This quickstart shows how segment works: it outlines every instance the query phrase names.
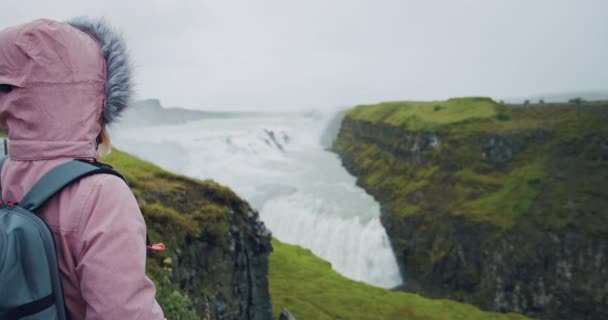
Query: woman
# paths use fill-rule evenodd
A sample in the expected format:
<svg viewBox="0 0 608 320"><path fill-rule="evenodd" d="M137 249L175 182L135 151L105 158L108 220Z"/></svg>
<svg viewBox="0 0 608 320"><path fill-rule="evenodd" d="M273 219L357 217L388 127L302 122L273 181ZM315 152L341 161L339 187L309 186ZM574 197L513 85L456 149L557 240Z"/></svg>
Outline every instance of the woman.
<svg viewBox="0 0 608 320"><path fill-rule="evenodd" d="M109 147L104 128L114 121L129 103L131 95L131 68L123 40L103 20L93 21L81 18L66 24L48 20L39 20L0 31L0 126L10 138L9 155L1 173L3 199L17 201L47 172L58 165L73 159L95 160L99 157L98 145ZM155 299L155 286L145 275L146 248L145 243L146 226L135 199L128 187L120 178L110 175L95 175L83 179L65 189L46 204L40 212L43 219L51 227L55 240L67 311L71 319L139 319L146 320L163 319L163 313Z"/></svg>

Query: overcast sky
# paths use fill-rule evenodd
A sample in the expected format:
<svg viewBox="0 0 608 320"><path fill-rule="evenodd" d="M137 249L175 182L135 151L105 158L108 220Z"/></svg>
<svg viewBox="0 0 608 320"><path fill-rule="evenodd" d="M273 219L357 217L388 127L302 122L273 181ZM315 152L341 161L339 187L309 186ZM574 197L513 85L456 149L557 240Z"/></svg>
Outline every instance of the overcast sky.
<svg viewBox="0 0 608 320"><path fill-rule="evenodd" d="M0 28L39 18L62 20L78 15L105 16L125 34L137 67L138 97L143 98L159 98L165 106L221 110L231 110L323 108L389 100L440 99L455 96L479 95L500 98L585 90L608 89L608 1L604 0L340 0L243 0L239 1L223 0L208 1L192 0L106 0L102 1L34 0L4 1L0 9Z"/></svg>

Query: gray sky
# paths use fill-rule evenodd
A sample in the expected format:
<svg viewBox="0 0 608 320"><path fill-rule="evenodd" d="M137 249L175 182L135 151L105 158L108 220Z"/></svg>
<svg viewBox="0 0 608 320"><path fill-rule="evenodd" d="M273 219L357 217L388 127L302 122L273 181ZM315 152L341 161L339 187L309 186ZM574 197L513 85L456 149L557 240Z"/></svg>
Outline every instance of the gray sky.
<svg viewBox="0 0 608 320"><path fill-rule="evenodd" d="M284 109L321 108L389 100L440 99L455 96L479 95L499 98L568 91L608 89L608 1L604 0L333 0L251 0L231 1L161 0L47 1L4 1L0 9L0 28L43 17L62 20L78 15L105 16L125 33L137 66L138 93L140 98L158 98L167 106L222 110Z"/></svg>

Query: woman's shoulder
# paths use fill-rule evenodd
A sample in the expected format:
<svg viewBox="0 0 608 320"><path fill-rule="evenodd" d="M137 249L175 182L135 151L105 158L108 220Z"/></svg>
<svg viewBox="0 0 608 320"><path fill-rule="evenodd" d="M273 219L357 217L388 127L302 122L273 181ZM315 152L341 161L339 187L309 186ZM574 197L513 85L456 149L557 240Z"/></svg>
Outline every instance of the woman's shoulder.
<svg viewBox="0 0 608 320"><path fill-rule="evenodd" d="M100 174L95 174L88 177L84 178L85 182L87 179L91 186L95 188L100 188L104 190L107 189L119 188L121 189L125 188L129 188L125 180L117 175L106 173L98 173Z"/></svg>
<svg viewBox="0 0 608 320"><path fill-rule="evenodd" d="M52 230L60 232L73 232L83 227L92 217L93 212L100 210L109 212L113 208L123 209L122 211L135 211L139 214L137 203L134 196L125 181L119 177L109 174L95 174L84 178L68 186L55 197L51 198L43 209L42 216Z"/></svg>
<svg viewBox="0 0 608 320"><path fill-rule="evenodd" d="M91 200L106 201L115 201L119 200L123 202L128 199L134 201L133 193L127 184L122 178L112 174L96 174L85 178L80 182L82 191L89 193L89 197Z"/></svg>
<svg viewBox="0 0 608 320"><path fill-rule="evenodd" d="M99 232L107 232L114 229L119 230L116 226L139 229L145 230L145 223L136 199L126 182L119 177L109 174L98 174L84 178L81 183L77 192L84 192L88 194L73 195L77 197L82 196L86 201L83 203L79 225L79 229L83 235ZM108 227L111 225L115 227Z"/></svg>

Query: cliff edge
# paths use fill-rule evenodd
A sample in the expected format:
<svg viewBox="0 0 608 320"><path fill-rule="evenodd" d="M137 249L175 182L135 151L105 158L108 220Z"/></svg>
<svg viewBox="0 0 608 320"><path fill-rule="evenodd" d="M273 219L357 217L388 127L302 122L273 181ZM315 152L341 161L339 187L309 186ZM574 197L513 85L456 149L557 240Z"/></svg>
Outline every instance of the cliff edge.
<svg viewBox="0 0 608 320"><path fill-rule="evenodd" d="M344 166L358 178L358 182L381 203L383 223L391 239L406 281L403 289L434 297L444 297L476 304L487 310L519 312L546 319L608 319L608 180L608 102L578 102L574 103L527 105L503 105L486 98L459 98L434 102L394 102L356 107L346 115L333 149L341 156Z"/></svg>
<svg viewBox="0 0 608 320"><path fill-rule="evenodd" d="M103 161L113 166L126 177L144 215L152 242L165 242L167 251L150 254L147 264L147 273L157 286L157 298L168 319L192 320L205 319L232 319L263 320L272 319L272 309L268 283L269 255L272 250L270 235L254 210L229 189L211 181L201 181L169 173L151 164L119 151L115 150Z"/></svg>

